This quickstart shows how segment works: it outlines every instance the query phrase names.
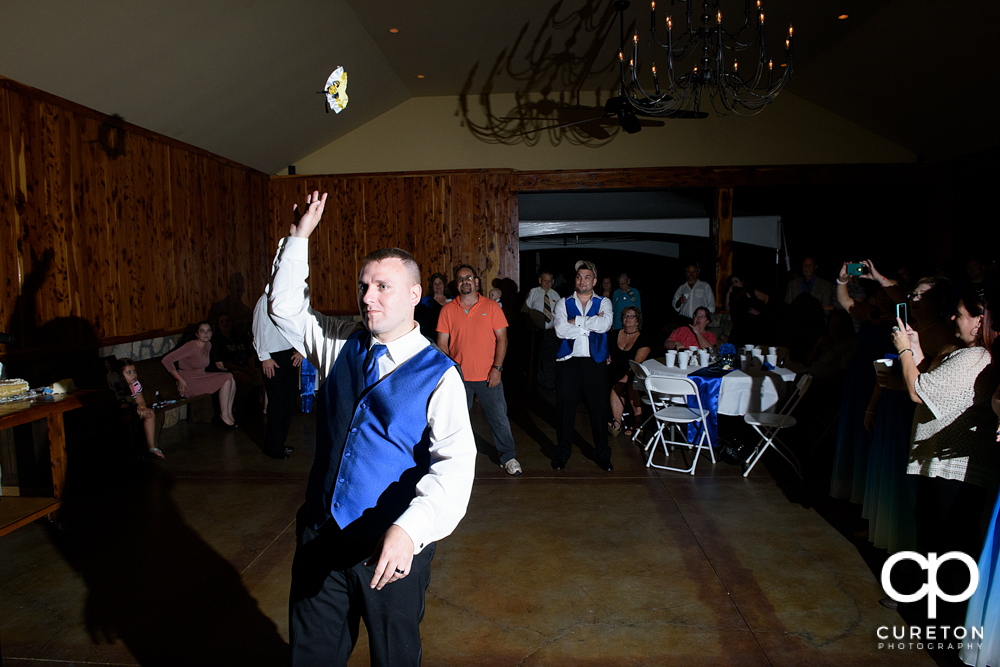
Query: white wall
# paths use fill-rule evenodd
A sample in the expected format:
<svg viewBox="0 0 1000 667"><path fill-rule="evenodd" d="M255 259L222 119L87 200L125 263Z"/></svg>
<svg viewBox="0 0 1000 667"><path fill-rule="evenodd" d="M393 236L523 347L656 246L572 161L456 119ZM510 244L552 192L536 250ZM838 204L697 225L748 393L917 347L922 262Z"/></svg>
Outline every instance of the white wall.
<svg viewBox="0 0 1000 667"><path fill-rule="evenodd" d="M606 146L574 145L566 139L553 146L549 131L540 135L536 145L486 143L462 126L458 97L414 97L296 163L297 174L321 174L491 168L530 170L692 166L853 163L914 163L917 155L786 91L762 113L749 118L732 115L698 120L666 120L665 127L647 127L633 136L620 131ZM490 99L495 116L516 115L513 95L497 95ZM483 115L474 118L476 97L469 98L472 118L481 124Z"/></svg>

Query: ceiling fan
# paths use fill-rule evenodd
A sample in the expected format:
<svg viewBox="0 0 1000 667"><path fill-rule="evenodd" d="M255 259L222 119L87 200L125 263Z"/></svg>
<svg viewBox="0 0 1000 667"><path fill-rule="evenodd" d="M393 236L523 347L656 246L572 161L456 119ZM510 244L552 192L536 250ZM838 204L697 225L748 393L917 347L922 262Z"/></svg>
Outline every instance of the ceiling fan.
<svg viewBox="0 0 1000 667"><path fill-rule="evenodd" d="M705 118L709 115L705 112L679 111L665 116L648 114L636 109L624 95L608 99L604 106L564 105L555 108L557 124L545 126L519 133L512 136L520 136L548 130L555 130L571 127L595 139L606 139L611 136L605 128L618 125L629 134L634 134L640 131L642 127L661 127L666 124L661 120L648 120L645 118ZM533 118L515 117L505 117L504 120L540 120L537 116Z"/></svg>

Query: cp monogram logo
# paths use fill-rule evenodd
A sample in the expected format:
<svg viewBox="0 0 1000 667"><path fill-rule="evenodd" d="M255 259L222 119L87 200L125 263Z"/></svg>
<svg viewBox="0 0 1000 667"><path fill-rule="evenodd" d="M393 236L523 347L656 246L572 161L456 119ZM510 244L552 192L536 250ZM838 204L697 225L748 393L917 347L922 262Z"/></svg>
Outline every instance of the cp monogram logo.
<svg viewBox="0 0 1000 667"><path fill-rule="evenodd" d="M882 587L893 600L904 603L913 602L928 596L928 619L936 619L936 604L938 598L950 602L959 602L969 599L976 590L979 580L978 564L970 556L962 552L948 552L939 558L935 552L929 553L927 558L916 552L905 551L892 555L883 566L881 578ZM893 567L901 560L912 560L928 573L928 581L912 594L901 594L893 588L890 575ZM968 567L970 575L970 583L966 590L956 595L950 595L941 590L937 583L937 572L941 564L949 560L959 560Z"/></svg>

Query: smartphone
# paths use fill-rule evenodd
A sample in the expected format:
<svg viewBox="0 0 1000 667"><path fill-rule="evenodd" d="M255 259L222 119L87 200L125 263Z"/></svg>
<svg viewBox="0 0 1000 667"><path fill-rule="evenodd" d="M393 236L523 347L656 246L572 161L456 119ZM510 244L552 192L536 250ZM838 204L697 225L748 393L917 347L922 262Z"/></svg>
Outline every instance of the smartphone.
<svg viewBox="0 0 1000 667"><path fill-rule="evenodd" d="M896 312L897 318L901 319L904 325L908 325L908 308L906 303L900 303L896 305Z"/></svg>
<svg viewBox="0 0 1000 667"><path fill-rule="evenodd" d="M847 263L847 272L849 276L860 276L868 273L868 269L864 264L860 263Z"/></svg>
<svg viewBox="0 0 1000 667"><path fill-rule="evenodd" d="M893 359L877 359L873 361L876 372L877 372L891 368L893 365Z"/></svg>

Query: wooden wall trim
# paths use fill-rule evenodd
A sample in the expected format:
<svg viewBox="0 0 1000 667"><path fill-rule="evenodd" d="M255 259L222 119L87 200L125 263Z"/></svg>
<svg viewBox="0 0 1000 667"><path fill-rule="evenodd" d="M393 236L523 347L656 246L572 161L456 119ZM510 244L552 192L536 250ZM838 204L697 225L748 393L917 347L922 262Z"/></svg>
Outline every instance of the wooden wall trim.
<svg viewBox="0 0 1000 667"><path fill-rule="evenodd" d="M193 145L157 133L121 119L115 119L114 122L131 135L144 137L158 143L174 147L195 155L214 160L225 166L249 172L264 177L270 177L269 174L218 155ZM7 78L0 76L0 88L16 92L46 104L63 108L77 116L93 119L100 123L108 122L112 116L60 97Z"/></svg>
<svg viewBox="0 0 1000 667"><path fill-rule="evenodd" d="M518 192L699 187L733 187L746 186L917 183L936 183L941 177L940 169L933 164L828 164L824 165L786 165L764 166L641 168L627 169L525 171L513 173L512 189Z"/></svg>

